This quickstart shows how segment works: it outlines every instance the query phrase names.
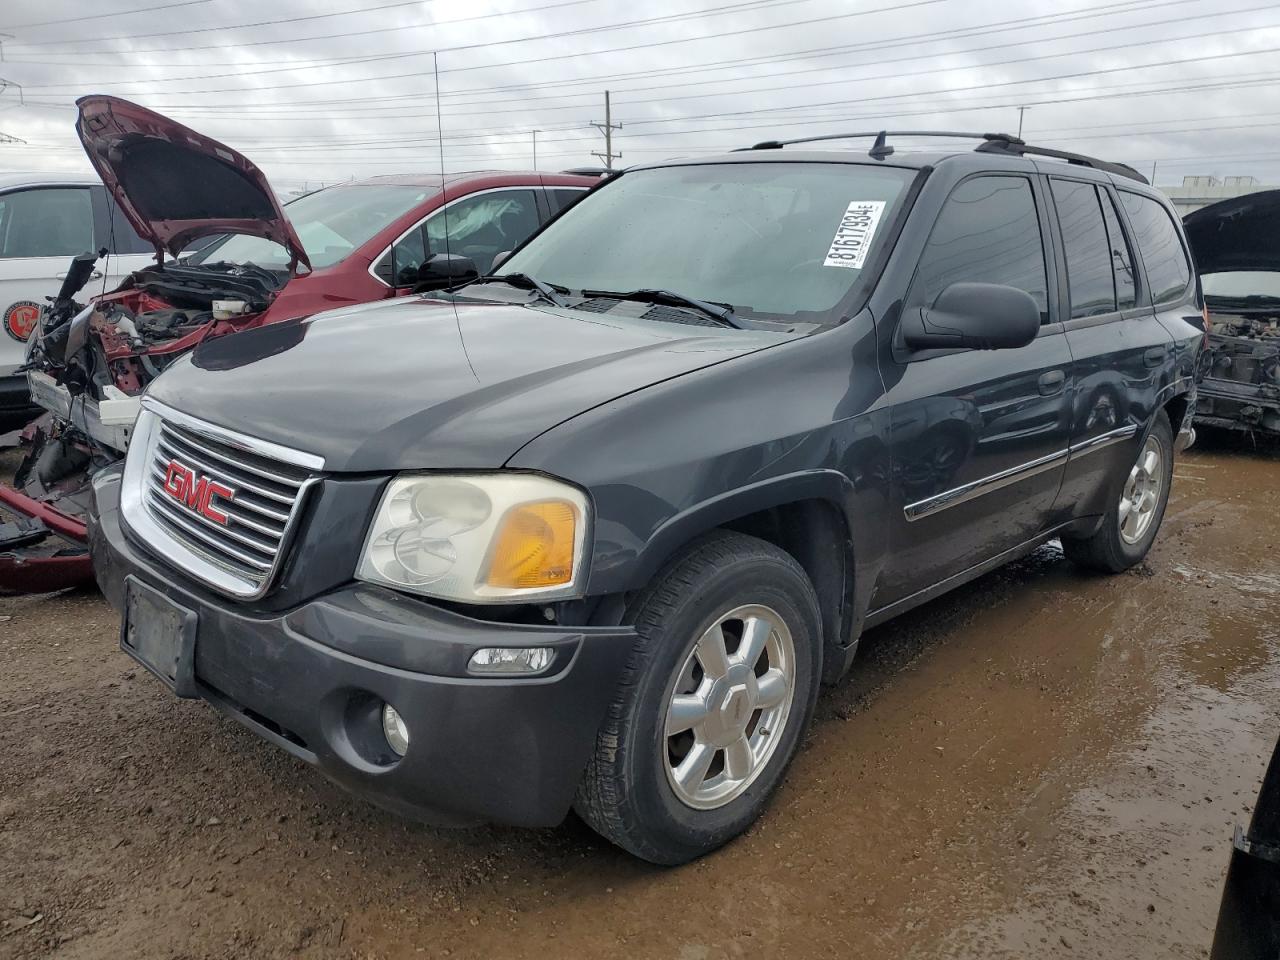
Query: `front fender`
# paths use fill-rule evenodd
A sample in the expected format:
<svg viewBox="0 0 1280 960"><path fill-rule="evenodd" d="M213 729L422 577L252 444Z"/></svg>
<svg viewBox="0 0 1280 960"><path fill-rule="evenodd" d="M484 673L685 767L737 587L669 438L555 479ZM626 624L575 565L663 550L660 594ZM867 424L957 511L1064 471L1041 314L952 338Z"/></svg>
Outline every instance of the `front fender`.
<svg viewBox="0 0 1280 960"><path fill-rule="evenodd" d="M642 547L629 570L629 589L637 589L652 580L666 560L683 546L702 534L754 513L805 500L822 500L835 507L849 526L849 508L854 499L854 487L848 477L833 469L815 469L777 476L714 496L678 513L661 524Z"/></svg>

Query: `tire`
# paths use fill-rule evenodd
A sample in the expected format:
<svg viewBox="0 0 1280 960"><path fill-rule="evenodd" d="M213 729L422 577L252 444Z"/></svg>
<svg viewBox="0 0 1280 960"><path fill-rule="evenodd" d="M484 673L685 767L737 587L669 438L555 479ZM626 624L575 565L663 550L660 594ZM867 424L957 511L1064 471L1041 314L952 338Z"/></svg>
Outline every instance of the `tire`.
<svg viewBox="0 0 1280 960"><path fill-rule="evenodd" d="M1061 537L1064 553L1071 561L1084 568L1106 573L1120 573L1141 562L1149 551L1159 530L1167 505L1172 478L1174 449L1172 429L1166 412L1162 409L1157 412L1134 465L1114 480L1110 496L1111 505L1095 533L1086 538ZM1133 518L1142 514L1134 509L1134 497L1144 490L1151 497L1149 516L1140 530L1133 525ZM1149 464L1152 453L1159 459L1154 471L1144 470L1144 462ZM1121 512L1126 506L1124 519L1129 526L1123 526ZM1151 481L1158 483L1158 489L1150 490Z"/></svg>
<svg viewBox="0 0 1280 960"><path fill-rule="evenodd" d="M695 542L668 564L630 608L639 639L621 679L575 799L575 810L597 833L636 856L660 865L681 864L715 849L742 833L761 813L797 749L813 713L821 674L821 618L815 590L797 561L766 541L737 533L717 532ZM694 708L704 717L697 725L667 736L668 718L676 715L675 695L682 694L681 706L709 701L714 709ZM749 633L762 656L744 664L742 637ZM716 637L729 657L717 664ZM710 751L710 765L698 770Z"/></svg>

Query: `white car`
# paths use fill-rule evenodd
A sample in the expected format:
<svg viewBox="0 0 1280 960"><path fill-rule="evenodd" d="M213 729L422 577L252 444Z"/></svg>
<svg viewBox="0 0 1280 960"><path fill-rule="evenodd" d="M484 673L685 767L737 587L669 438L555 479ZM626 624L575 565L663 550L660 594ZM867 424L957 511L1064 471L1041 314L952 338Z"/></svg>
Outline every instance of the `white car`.
<svg viewBox="0 0 1280 960"><path fill-rule="evenodd" d="M94 272L91 283L112 290L126 275L147 265L156 256L153 247L138 236L114 204L99 178L90 174L0 173L0 433L20 426L40 411L31 404L26 377L14 372L23 363L27 339L47 298L56 295L73 256L106 248L108 253Z"/></svg>

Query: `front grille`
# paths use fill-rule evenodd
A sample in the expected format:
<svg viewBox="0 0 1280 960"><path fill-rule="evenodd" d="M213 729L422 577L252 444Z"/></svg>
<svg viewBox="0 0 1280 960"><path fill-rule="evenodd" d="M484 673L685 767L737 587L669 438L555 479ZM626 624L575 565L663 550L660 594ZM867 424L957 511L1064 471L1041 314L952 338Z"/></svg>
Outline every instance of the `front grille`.
<svg viewBox="0 0 1280 960"><path fill-rule="evenodd" d="M240 447L212 435L160 417L151 436L143 499L148 514L170 537L187 550L246 584L253 593L264 592L280 562L294 518L301 505L310 475L307 470ZM211 485L218 485L205 510L201 509L203 495Z"/></svg>

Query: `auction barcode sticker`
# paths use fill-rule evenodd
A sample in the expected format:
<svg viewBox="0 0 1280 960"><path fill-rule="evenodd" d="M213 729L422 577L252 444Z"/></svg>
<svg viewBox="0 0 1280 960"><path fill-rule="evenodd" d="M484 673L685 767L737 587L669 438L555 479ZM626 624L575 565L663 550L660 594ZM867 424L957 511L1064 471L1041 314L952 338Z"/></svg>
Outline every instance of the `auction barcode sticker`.
<svg viewBox="0 0 1280 960"><path fill-rule="evenodd" d="M824 266L830 266L862 269L885 206L885 201L854 201L849 204L824 261Z"/></svg>

